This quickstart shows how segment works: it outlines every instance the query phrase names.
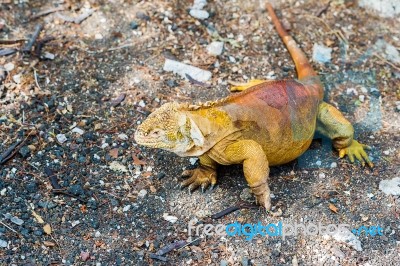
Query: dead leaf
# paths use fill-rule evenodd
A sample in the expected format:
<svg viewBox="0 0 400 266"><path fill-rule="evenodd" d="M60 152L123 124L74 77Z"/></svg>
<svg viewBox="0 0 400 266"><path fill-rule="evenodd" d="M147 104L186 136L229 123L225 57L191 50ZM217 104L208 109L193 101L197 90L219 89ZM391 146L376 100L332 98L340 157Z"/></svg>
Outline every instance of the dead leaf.
<svg viewBox="0 0 400 266"><path fill-rule="evenodd" d="M52 230L50 224L47 224L43 226L43 229L46 234L50 235L52 232Z"/></svg>
<svg viewBox="0 0 400 266"><path fill-rule="evenodd" d="M43 241L43 244L47 247L54 247L56 244L52 242L48 241Z"/></svg>
<svg viewBox="0 0 400 266"><path fill-rule="evenodd" d="M144 161L139 159L136 155L132 154L133 163L136 165L144 165L147 163Z"/></svg>
<svg viewBox="0 0 400 266"><path fill-rule="evenodd" d="M143 177L148 177L152 175L152 172L145 172L143 173L142 174Z"/></svg>
<svg viewBox="0 0 400 266"><path fill-rule="evenodd" d="M117 159L118 157L118 153L119 149L117 148L113 148L115 149L112 149L109 151L109 155L114 158Z"/></svg>
<svg viewBox="0 0 400 266"><path fill-rule="evenodd" d="M332 212L337 213L338 213L339 209L334 205L335 204L329 203L329 208Z"/></svg>
<svg viewBox="0 0 400 266"><path fill-rule="evenodd" d="M81 205L80 209L82 213L88 212L87 211L87 209L86 205Z"/></svg>
<svg viewBox="0 0 400 266"><path fill-rule="evenodd" d="M44 222L44 221L41 216L34 211L35 210L32 210L32 214L36 220L39 224L43 224Z"/></svg>
<svg viewBox="0 0 400 266"><path fill-rule="evenodd" d="M105 248L105 243L104 242L100 240L96 240L95 242L95 246L98 247Z"/></svg>
<svg viewBox="0 0 400 266"><path fill-rule="evenodd" d="M157 191L155 187L154 186L150 186L150 190L153 194L154 193Z"/></svg>

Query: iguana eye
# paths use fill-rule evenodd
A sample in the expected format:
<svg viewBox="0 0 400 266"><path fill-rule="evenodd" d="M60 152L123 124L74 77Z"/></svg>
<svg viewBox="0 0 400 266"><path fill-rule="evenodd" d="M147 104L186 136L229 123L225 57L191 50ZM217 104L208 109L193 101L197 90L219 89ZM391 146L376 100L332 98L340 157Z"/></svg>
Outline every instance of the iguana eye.
<svg viewBox="0 0 400 266"><path fill-rule="evenodd" d="M151 134L156 136L160 135L161 131L158 129L154 129L151 133Z"/></svg>

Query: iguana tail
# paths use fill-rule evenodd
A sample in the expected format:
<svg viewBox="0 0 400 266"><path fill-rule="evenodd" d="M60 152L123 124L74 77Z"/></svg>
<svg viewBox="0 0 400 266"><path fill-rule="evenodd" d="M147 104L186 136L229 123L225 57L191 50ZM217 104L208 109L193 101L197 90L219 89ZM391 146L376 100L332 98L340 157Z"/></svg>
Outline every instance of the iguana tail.
<svg viewBox="0 0 400 266"><path fill-rule="evenodd" d="M303 51L299 48L294 40L287 32L283 27L281 23L277 17L273 8L271 4L267 2L266 6L268 10L270 16L279 35L283 41L287 48L295 64L299 80L303 80L311 77L318 76L316 72L314 71L307 58Z"/></svg>

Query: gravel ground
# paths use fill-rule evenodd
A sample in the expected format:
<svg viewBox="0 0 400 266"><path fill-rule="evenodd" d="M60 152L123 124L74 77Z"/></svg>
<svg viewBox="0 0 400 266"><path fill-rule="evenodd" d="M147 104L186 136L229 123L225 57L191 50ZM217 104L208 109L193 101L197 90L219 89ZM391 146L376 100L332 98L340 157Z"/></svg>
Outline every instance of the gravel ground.
<svg viewBox="0 0 400 266"><path fill-rule="evenodd" d="M0 57L0 121L0 155L10 149L12 157L0 166L0 265L398 265L400 261L400 195L385 194L378 188L381 180L399 177L400 80L400 65L392 60L399 48L399 19L380 17L359 7L352 0L324 2L316 1L278 1L274 4L285 25L309 57L313 58L313 45L319 44L332 48L332 58L325 64L312 62L326 84L326 100L335 105L354 123L359 140L373 147L371 154L376 167L369 169L337 158L337 154L324 139L317 139L305 156L289 164L271 169L271 186L275 216L262 209L242 209L214 221L210 216L243 201L250 203L255 199L249 194L240 166L220 167L218 185L213 191L189 193L179 188L181 170L197 166L194 158L180 158L167 152L140 147L134 143L133 136L136 126L153 110L168 101L195 102L215 99L228 95L228 80L245 81L251 78L266 79L295 78L294 65L265 12L259 6L259 1L211 1L205 7L210 17L204 21L190 16L191 1L33 1L0 1L0 40L11 39L17 42L1 44L2 48L17 49L16 53ZM344 234L350 241L322 235L307 236L302 234L285 238L256 236L249 242L242 236L209 236L200 238L187 236L188 222L196 218L199 224L261 223L296 223L349 224L351 229L363 226L380 226L383 230L383 236L373 236ZM166 57L212 71L212 79L203 84L194 84L162 69ZM32 52L21 52L26 42L17 40L30 38L37 24L44 25ZM207 53L207 45L214 41L224 41L223 55L211 56ZM155 253L182 239L190 244L155 258ZM393 44L394 51L376 44Z"/></svg>

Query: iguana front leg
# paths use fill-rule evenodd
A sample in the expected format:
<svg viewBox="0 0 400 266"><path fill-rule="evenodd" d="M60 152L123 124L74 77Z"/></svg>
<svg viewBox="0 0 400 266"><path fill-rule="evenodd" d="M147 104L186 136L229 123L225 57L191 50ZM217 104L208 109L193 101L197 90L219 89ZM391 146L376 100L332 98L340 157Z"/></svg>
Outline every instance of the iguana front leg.
<svg viewBox="0 0 400 266"><path fill-rule="evenodd" d="M270 195L270 190L268 185L269 167L267 158L260 144L252 140L240 140L232 144L231 144L225 149L224 153L227 160L234 164L242 163L245 177L252 191L255 195L258 203L266 208L266 210L270 210L271 206Z"/></svg>
<svg viewBox="0 0 400 266"><path fill-rule="evenodd" d="M200 166L196 169L192 170L186 170L182 173L182 177L190 177L181 183L181 187L189 186L189 192L190 192L201 186L203 192L210 184L213 188L217 181L217 176L216 171L217 163L213 160L206 154L199 157L200 162Z"/></svg>
<svg viewBox="0 0 400 266"><path fill-rule="evenodd" d="M354 157L362 163L362 165L365 165L365 161L371 168L373 165L364 149L370 149L370 147L366 145L362 144L357 141L353 139L354 133L353 127L349 121L345 118L341 112L331 105L327 103L323 102L319 105L317 120L317 131L333 140L333 145L339 152L340 158L343 158L347 154L352 164L354 161Z"/></svg>

